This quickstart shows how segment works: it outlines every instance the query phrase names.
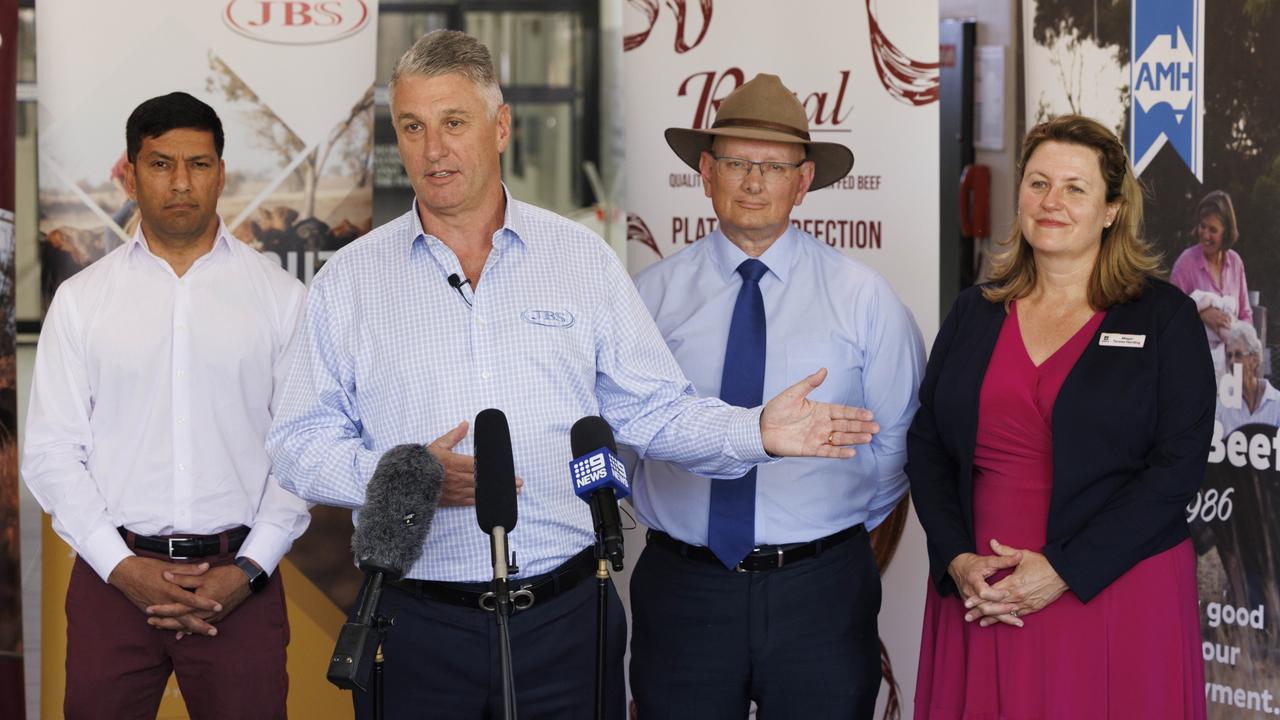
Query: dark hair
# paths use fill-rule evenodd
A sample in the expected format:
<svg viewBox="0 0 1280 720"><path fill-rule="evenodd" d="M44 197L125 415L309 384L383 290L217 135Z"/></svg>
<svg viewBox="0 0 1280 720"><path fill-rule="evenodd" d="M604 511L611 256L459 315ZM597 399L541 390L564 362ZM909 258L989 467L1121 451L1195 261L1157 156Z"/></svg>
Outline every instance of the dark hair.
<svg viewBox="0 0 1280 720"><path fill-rule="evenodd" d="M1092 309L1100 311L1140 296L1147 278L1160 274L1160 255L1142 237L1143 204L1142 189L1133 172L1123 145L1113 132L1093 119L1078 115L1064 115L1042 123L1032 128L1024 139L1021 157L1017 170L1017 181L1020 189L1027 162L1043 142L1054 142L1075 145L1091 150L1097 156L1101 177L1105 182L1105 202L1118 204L1118 210L1111 224L1102 230L1101 247L1089 281L1088 298ZM1015 219L1008 242L1008 249L995 259L991 282L982 292L989 302L1001 302L1007 307L1011 301L1027 296L1036 285L1036 269L1032 249L1022 233L1019 220Z"/></svg>
<svg viewBox="0 0 1280 720"><path fill-rule="evenodd" d="M146 100L134 109L126 123L127 156L130 163L135 163L144 139L158 137L174 129L191 129L210 132L213 136L216 154L221 159L224 145L224 133L220 119L212 107L185 92L174 92Z"/></svg>

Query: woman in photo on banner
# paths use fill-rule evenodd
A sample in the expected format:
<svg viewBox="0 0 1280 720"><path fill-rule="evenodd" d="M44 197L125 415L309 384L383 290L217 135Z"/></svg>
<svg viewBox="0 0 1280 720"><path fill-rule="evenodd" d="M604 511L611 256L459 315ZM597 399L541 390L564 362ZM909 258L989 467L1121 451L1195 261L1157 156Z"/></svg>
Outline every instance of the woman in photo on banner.
<svg viewBox="0 0 1280 720"><path fill-rule="evenodd" d="M1189 295L1195 301L1209 341L1215 368L1215 378L1230 370L1225 361L1224 349L1227 335L1234 321L1253 322L1253 315L1249 297L1245 271L1241 257L1231 248L1238 242L1239 232L1233 203L1229 194L1217 189L1205 195L1198 204L1194 216L1194 230L1197 243L1185 249L1174 263L1170 281Z"/></svg>
<svg viewBox="0 0 1280 720"><path fill-rule="evenodd" d="M1205 718L1204 680L1195 565L1184 509L1203 481L1215 407L1210 355L1196 304L1177 288L1158 278L1159 258L1142 238L1142 193L1120 140L1095 120L1071 114L1038 125L1026 135L1019 170L1018 220L990 283L962 292L940 329L920 390L921 405L909 433L906 472L928 543L930 569L915 706L917 718Z"/></svg>

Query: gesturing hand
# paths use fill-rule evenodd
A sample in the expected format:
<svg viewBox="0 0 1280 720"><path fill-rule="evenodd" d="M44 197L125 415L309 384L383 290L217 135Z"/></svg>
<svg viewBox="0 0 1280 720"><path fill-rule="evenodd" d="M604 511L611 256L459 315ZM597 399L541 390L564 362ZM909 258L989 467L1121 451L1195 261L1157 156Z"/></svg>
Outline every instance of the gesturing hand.
<svg viewBox="0 0 1280 720"><path fill-rule="evenodd" d="M762 441L766 451L775 456L804 456L838 458L851 458L857 453L850 445L869 443L880 427L874 422L872 413L864 409L807 400L808 394L822 384L828 372L823 368L783 391L769 401L765 406L760 419Z"/></svg>
<svg viewBox="0 0 1280 720"><path fill-rule="evenodd" d="M427 449L441 465L445 472L439 505L443 507L452 506L470 506L475 504L475 461L473 456L453 452L452 449L466 436L469 424L465 420L428 445ZM515 477L517 491L522 487L524 481L519 477Z"/></svg>

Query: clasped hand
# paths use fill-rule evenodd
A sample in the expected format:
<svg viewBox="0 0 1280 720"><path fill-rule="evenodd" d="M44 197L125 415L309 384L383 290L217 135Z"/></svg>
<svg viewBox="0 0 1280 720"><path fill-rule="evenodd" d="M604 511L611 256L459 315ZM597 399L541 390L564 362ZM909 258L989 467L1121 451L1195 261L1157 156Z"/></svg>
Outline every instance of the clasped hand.
<svg viewBox="0 0 1280 720"><path fill-rule="evenodd" d="M999 622L1023 628L1023 618L1040 610L1055 601L1067 590L1067 586L1043 554L1032 550L1009 547L992 538L989 543L994 555L961 554L951 562L948 571L958 588L966 610L965 621L970 622L977 620L983 628ZM987 579L998 572L1012 568L1012 573L993 584L988 584Z"/></svg>
<svg viewBox="0 0 1280 720"><path fill-rule="evenodd" d="M130 601L147 615L147 623L158 629L174 631L179 639L188 634L216 636L218 631L214 625L233 611L250 593L246 576L236 565L212 567L207 563L189 564L173 563L151 558L133 556L123 559L110 574L108 582L120 590Z"/></svg>

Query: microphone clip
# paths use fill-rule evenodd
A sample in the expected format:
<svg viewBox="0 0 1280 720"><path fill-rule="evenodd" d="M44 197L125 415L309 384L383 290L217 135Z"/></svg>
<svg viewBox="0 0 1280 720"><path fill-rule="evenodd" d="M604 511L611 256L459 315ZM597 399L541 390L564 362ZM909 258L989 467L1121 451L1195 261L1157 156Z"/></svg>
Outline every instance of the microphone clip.
<svg viewBox="0 0 1280 720"><path fill-rule="evenodd" d="M463 278L456 273L451 273L447 278L448 284L456 290L461 298L470 306L473 306L471 301L467 297L462 288L463 284L470 285L470 281Z"/></svg>

